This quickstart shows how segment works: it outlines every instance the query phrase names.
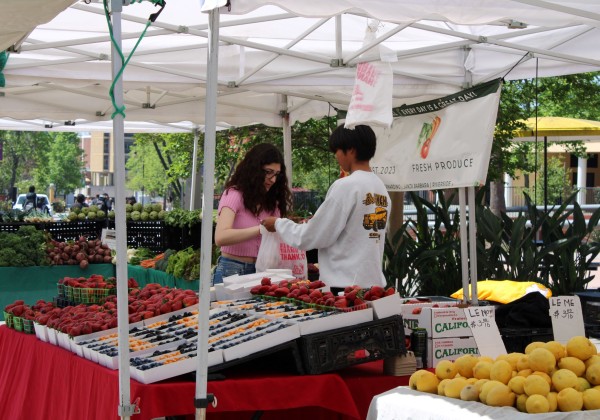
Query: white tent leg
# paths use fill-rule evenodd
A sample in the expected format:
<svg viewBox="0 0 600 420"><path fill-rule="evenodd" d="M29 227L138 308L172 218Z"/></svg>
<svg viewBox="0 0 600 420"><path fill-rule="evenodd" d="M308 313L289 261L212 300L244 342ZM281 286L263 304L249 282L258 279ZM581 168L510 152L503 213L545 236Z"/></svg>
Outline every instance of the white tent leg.
<svg viewBox="0 0 600 420"><path fill-rule="evenodd" d="M466 304L469 300L469 277L468 254L468 242L467 221L466 200L465 187L459 188L460 223L460 234L461 256L461 269L462 275L463 297L463 303Z"/></svg>
<svg viewBox="0 0 600 420"><path fill-rule="evenodd" d="M477 280L478 282L477 269L477 249L476 235L477 231L476 212L475 191L473 186L468 187L469 217L469 231L470 260L471 296L471 304L477 307L478 303Z"/></svg>
<svg viewBox="0 0 600 420"><path fill-rule="evenodd" d="M122 114L117 113L113 119L113 149L115 160L115 218L117 262L116 267L117 289L118 337L119 381L120 403L118 409L119 416L123 419L129 419L135 412L135 405L131 405L130 399L129 342L128 338L129 324L128 311L127 242L127 230L125 214L125 170L124 147L124 118ZM121 24L122 0L111 0L113 34L116 43L121 49L121 39L122 35ZM113 44L111 51L112 75L113 81L123 65L121 58ZM121 76L116 82L114 88L114 99L117 107L123 107L123 79Z"/></svg>
<svg viewBox="0 0 600 420"><path fill-rule="evenodd" d="M204 166L203 193L203 204L202 208L203 220L201 231L201 245L198 326L199 331L197 348L198 362L196 371L195 414L195 419L205 419L207 406L212 396L207 396L208 334L208 322L210 299L212 239L212 219L213 207L216 131L217 84L218 68L219 8L209 11L209 38L207 54L208 65L207 72L205 117Z"/></svg>

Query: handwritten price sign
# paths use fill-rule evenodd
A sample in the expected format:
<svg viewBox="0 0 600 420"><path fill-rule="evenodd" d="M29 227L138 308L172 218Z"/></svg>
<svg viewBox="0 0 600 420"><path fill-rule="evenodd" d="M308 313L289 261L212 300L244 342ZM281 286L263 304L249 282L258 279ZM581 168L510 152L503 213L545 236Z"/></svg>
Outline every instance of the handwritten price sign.
<svg viewBox="0 0 600 420"><path fill-rule="evenodd" d="M560 296L550 298L550 308L549 312L552 323L554 339L564 344L574 336L585 335L585 330L583 321L581 303L578 296Z"/></svg>
<svg viewBox="0 0 600 420"><path fill-rule="evenodd" d="M464 309L466 317L478 347L479 354L495 358L502 354L506 354L506 350L495 321L495 308L491 306L483 306L481 307L469 307Z"/></svg>

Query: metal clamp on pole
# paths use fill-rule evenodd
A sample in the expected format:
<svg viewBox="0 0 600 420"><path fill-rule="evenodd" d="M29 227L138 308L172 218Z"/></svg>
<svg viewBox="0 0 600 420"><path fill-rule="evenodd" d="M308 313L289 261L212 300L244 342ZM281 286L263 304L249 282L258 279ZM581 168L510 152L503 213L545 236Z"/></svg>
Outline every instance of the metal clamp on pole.
<svg viewBox="0 0 600 420"><path fill-rule="evenodd" d="M120 405L118 408L118 413L121 418L127 418L137 414L140 414L140 410L139 406L140 398L138 397L132 404L126 405Z"/></svg>
<svg viewBox="0 0 600 420"><path fill-rule="evenodd" d="M194 405L195 403L195 408L199 409L202 408L207 408L210 403L213 407L217 407L217 400L214 394L210 394L210 393L206 395L206 398L196 399L195 400Z"/></svg>

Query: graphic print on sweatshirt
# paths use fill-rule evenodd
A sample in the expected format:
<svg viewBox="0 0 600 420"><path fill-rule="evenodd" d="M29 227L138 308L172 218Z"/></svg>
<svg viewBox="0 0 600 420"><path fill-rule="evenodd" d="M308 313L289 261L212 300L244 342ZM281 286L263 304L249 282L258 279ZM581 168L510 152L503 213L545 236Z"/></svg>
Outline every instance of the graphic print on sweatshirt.
<svg viewBox="0 0 600 420"><path fill-rule="evenodd" d="M388 215L387 209L388 205L388 200L386 195L374 194L368 193L362 203L367 206L374 204L376 205L374 212L365 214L363 220L363 227L367 230L373 230L374 232L369 234L370 238L376 239L380 238L379 230L385 229L387 221Z"/></svg>

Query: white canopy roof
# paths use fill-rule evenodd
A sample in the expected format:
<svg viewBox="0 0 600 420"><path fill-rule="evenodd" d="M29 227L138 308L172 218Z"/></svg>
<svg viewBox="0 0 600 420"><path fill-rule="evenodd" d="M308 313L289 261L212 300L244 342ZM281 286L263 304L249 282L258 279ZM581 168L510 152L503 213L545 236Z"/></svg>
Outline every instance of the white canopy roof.
<svg viewBox="0 0 600 420"><path fill-rule="evenodd" d="M279 1L231 0L231 13L221 15L219 59L219 93L216 123L238 125L260 122L275 126L281 125L281 111L289 112L291 122L334 113L327 103L343 109L348 105L353 87L356 63L365 60L379 60L382 53L394 56L394 105L419 101L459 90L465 84L474 84L504 76L509 79L541 77L600 70L600 2L593 0L409 0ZM0 89L0 117L60 120L109 120L113 109L107 94L111 83L110 38L102 4L77 2L50 21L35 28L22 42L9 28L11 21L21 21L3 12L0 18L0 50L16 43L4 71L7 86ZM203 124L206 73L207 15L200 12L199 0L170 1L155 23L150 27L125 71L125 106L128 120L162 122L188 121ZM150 14L158 9L148 2L126 6L123 15L124 54L128 56L144 28ZM72 2L68 0L9 0L9 4L35 3L26 12L30 28L52 15L42 5L52 5L54 10ZM369 22L376 31L374 41L362 47Z"/></svg>

